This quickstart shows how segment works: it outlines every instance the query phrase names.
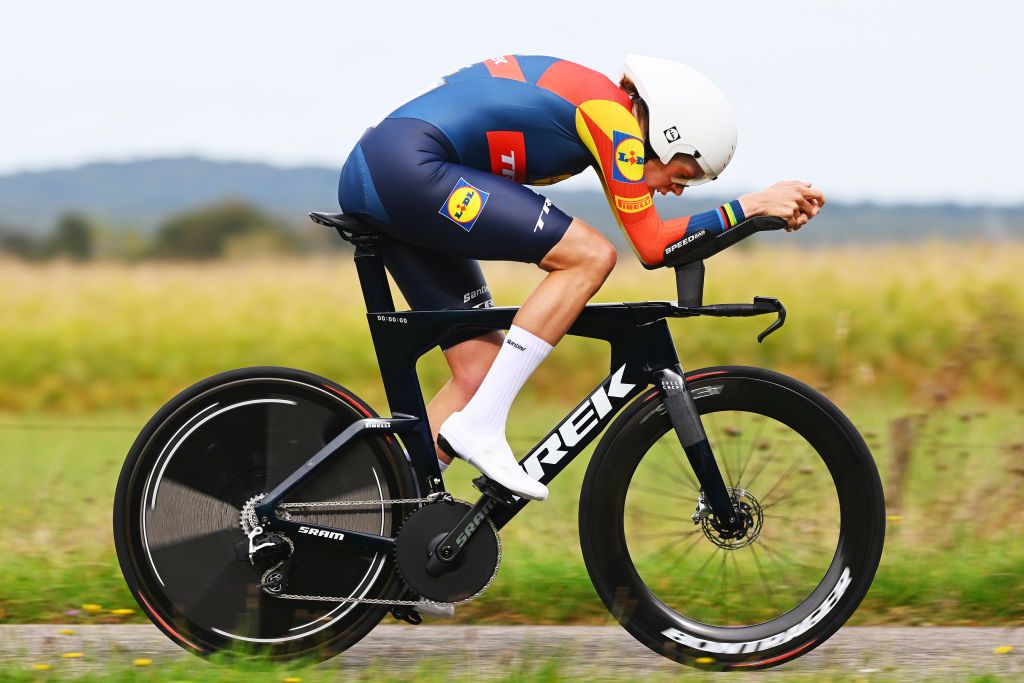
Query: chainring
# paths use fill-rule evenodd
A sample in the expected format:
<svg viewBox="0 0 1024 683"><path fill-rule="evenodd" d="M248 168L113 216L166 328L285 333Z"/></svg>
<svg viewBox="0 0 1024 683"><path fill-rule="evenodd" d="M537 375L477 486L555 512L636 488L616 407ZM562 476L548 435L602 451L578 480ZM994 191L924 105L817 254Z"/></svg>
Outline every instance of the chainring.
<svg viewBox="0 0 1024 683"><path fill-rule="evenodd" d="M500 561L500 543L496 529L489 519L474 532L449 570L435 577L427 572L426 565L430 552L457 524L471 508L468 504L451 499L423 506L406 519L397 536L395 553L398 569L405 583L423 598L435 602L460 602L474 597L487 588L497 572Z"/></svg>

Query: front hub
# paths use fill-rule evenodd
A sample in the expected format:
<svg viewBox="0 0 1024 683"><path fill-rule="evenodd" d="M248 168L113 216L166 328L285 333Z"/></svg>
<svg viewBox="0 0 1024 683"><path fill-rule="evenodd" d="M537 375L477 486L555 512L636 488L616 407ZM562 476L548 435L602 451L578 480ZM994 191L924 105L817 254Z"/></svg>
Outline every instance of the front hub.
<svg viewBox="0 0 1024 683"><path fill-rule="evenodd" d="M763 514L762 507L754 496L744 489L730 488L729 493L737 517L737 521L733 528L729 528L718 521L713 513L701 519L702 528L707 538L719 547L729 550L735 550L748 546L753 543L760 534L763 524Z"/></svg>

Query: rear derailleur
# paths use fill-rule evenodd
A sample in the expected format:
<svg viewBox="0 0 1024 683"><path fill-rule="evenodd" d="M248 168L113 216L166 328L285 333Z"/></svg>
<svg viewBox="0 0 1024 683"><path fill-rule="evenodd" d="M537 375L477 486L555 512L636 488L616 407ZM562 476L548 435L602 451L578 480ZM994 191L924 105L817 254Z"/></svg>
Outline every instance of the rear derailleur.
<svg viewBox="0 0 1024 683"><path fill-rule="evenodd" d="M258 563L269 562L273 563L271 567L265 571L258 587L271 595L277 595L283 592L287 585L288 574L290 569L294 552L294 543L286 536L272 532L264 534L262 527L257 526L248 533L248 546L246 554L249 563L255 567ZM246 546L243 541L240 548Z"/></svg>

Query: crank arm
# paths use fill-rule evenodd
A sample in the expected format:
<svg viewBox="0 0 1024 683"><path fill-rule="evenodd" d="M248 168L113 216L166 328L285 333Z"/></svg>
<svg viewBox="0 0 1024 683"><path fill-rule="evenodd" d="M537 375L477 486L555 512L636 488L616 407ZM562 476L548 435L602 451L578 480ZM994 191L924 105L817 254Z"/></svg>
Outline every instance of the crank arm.
<svg viewBox="0 0 1024 683"><path fill-rule="evenodd" d="M722 527L732 530L738 522L735 509L700 420L696 406L683 378L683 373L670 369L664 369L654 373L654 384L661 389L664 403L677 436L697 479L701 486L701 494Z"/></svg>
<svg viewBox="0 0 1024 683"><path fill-rule="evenodd" d="M498 498L485 494L476 503L444 538L432 549L426 565L427 572L434 576L438 576L453 564L474 532L484 523L495 506L501 504Z"/></svg>

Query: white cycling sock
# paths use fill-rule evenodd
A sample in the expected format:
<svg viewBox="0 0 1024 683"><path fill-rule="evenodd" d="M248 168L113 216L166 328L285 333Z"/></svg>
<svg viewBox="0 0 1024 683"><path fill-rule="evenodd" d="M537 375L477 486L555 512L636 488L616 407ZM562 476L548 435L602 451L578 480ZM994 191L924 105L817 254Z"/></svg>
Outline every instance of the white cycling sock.
<svg viewBox="0 0 1024 683"><path fill-rule="evenodd" d="M478 390L461 412L465 424L472 425L473 431L479 434L492 434L504 436L508 414L513 401L525 382L554 347L526 330L512 325L501 349Z"/></svg>
<svg viewBox="0 0 1024 683"><path fill-rule="evenodd" d="M447 463L442 460L438 457L438 463L440 471L443 474L448 467L450 463Z"/></svg>

